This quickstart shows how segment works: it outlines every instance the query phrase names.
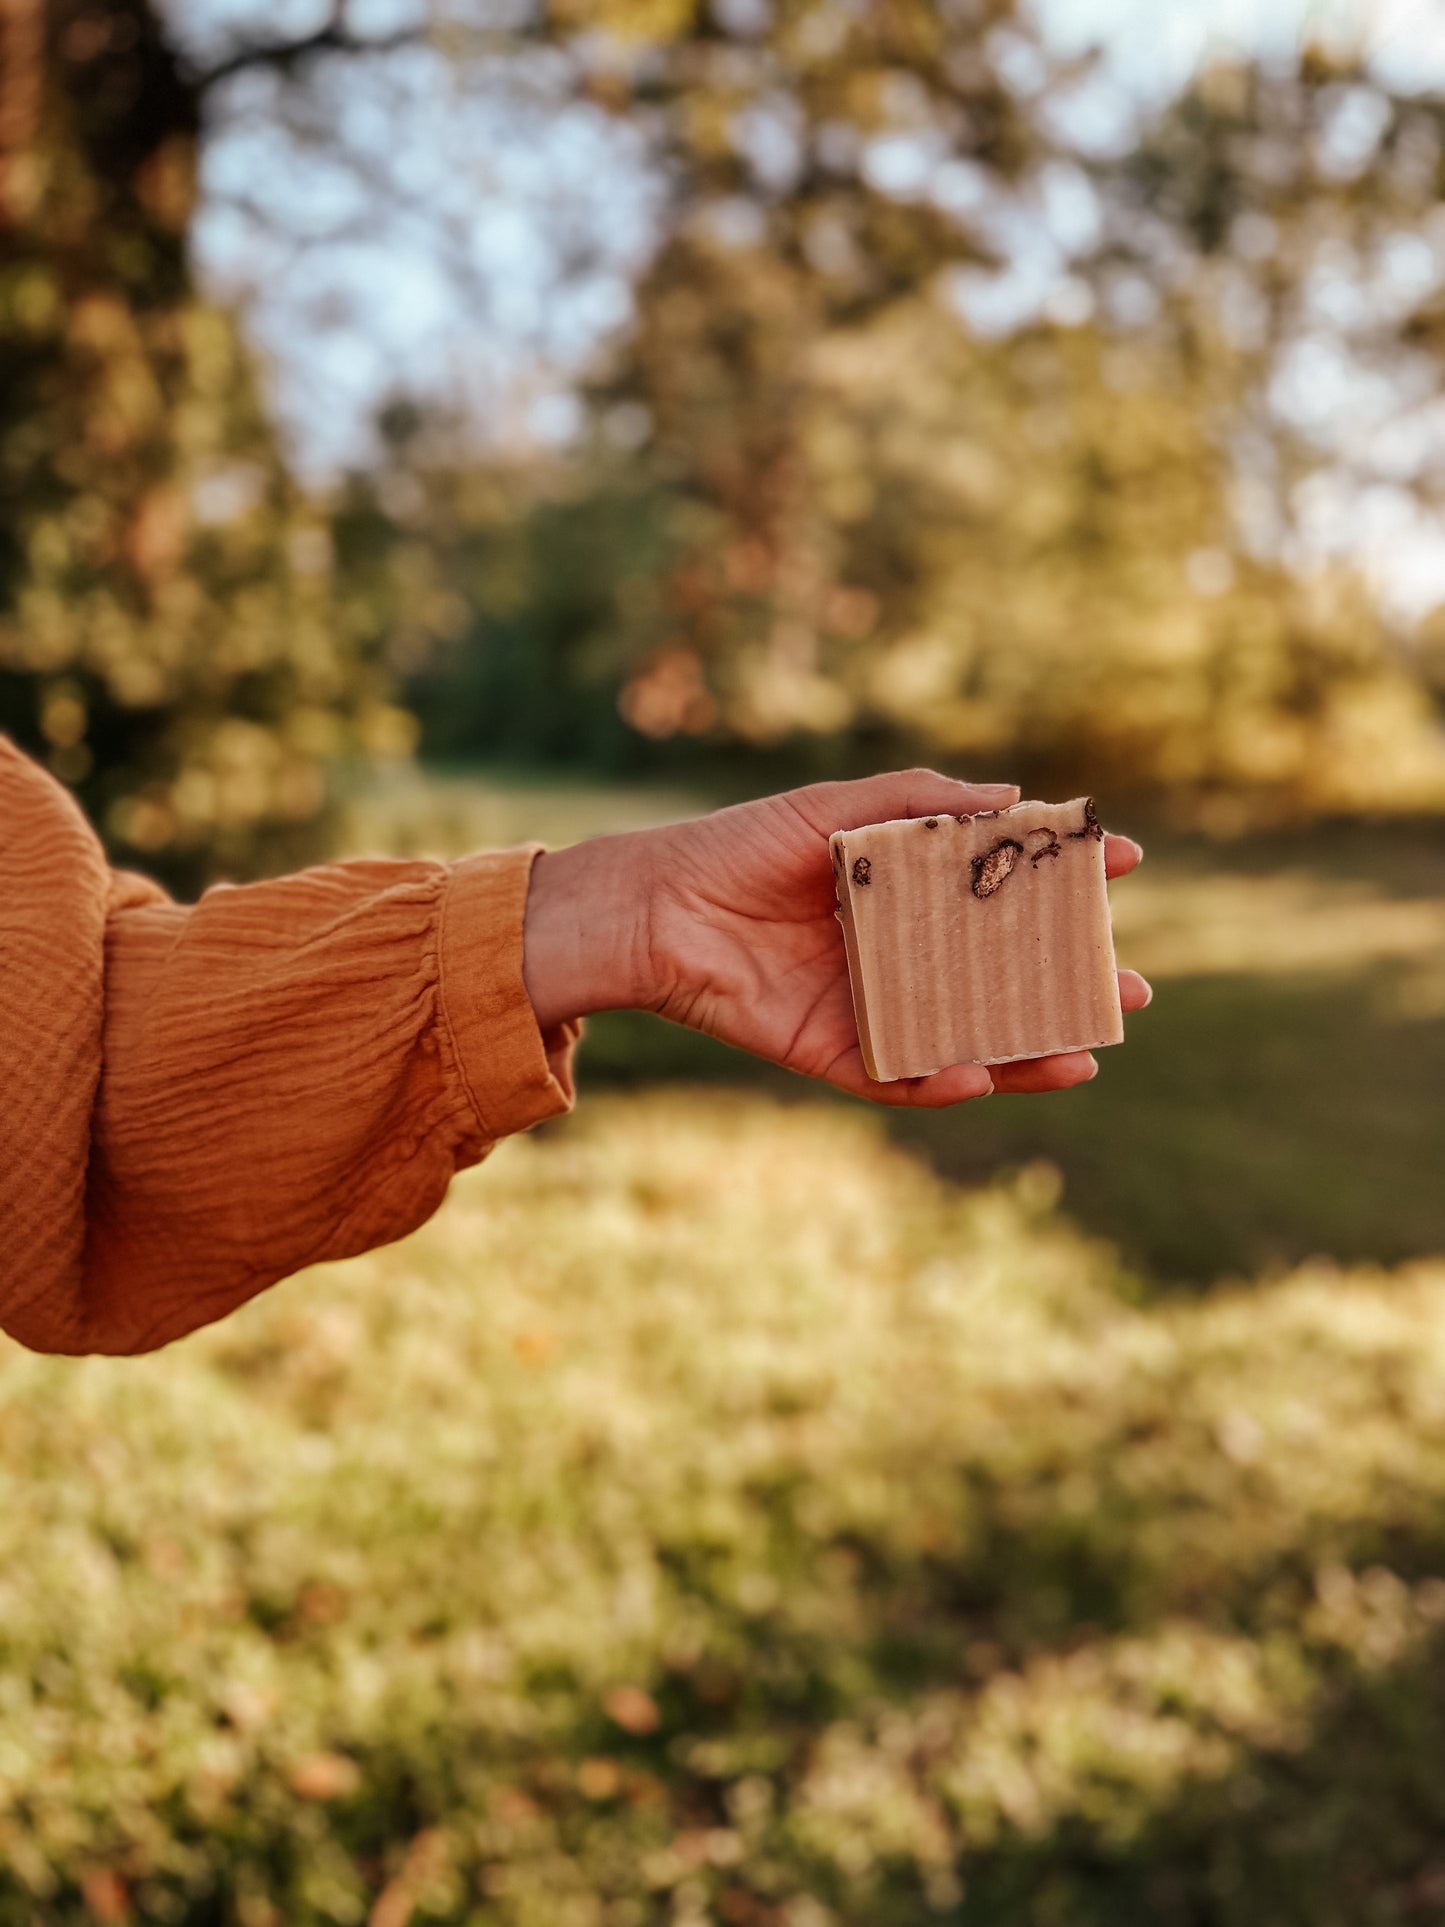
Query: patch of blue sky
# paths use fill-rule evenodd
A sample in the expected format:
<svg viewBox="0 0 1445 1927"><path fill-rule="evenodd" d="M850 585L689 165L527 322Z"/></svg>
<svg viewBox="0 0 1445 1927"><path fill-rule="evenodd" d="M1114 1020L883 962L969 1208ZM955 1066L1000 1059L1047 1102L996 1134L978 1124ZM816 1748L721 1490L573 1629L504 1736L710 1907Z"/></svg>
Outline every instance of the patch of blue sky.
<svg viewBox="0 0 1445 1927"><path fill-rule="evenodd" d="M1285 60L1309 40L1361 51L1382 82L1411 92L1445 84L1445 11L1436 0L1168 0L1032 0L1032 9L1049 43L1061 54L1076 55L1098 47L1113 82L1137 100L1157 103L1178 90L1205 60L1235 52Z"/></svg>
<svg viewBox="0 0 1445 1927"><path fill-rule="evenodd" d="M651 244L658 184L637 131L587 103L569 100L564 65L549 55L471 71L431 46L316 60L303 87L286 89L269 71L246 72L223 84L203 158L203 200L194 231L198 265L216 292L240 303L271 370L275 400L302 469L317 481L373 454L376 409L401 392L453 421L469 414L479 432L516 432L549 382L562 389L631 312L630 286ZM234 14L211 56L235 43L243 15L233 0L212 0ZM299 2L285 31L303 33L319 24ZM244 37L259 37L254 8L244 20ZM281 36L275 14L266 19L265 38ZM395 7L376 30L395 31Z"/></svg>

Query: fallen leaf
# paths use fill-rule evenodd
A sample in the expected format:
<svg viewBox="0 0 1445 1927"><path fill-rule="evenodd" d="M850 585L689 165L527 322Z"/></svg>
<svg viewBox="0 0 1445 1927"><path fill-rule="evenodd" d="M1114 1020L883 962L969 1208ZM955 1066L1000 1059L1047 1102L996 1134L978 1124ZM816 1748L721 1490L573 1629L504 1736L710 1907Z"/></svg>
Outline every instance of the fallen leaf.
<svg viewBox="0 0 1445 1927"><path fill-rule="evenodd" d="M626 1732L641 1736L656 1731L662 1720L655 1699L639 1686L623 1684L610 1689L603 1699L603 1707L609 1718Z"/></svg>
<svg viewBox="0 0 1445 1927"><path fill-rule="evenodd" d="M93 1917L102 1923L122 1923L130 1920L131 1915L127 1888L120 1875L110 1868L89 1868L82 1876L81 1884L83 1898Z"/></svg>
<svg viewBox="0 0 1445 1927"><path fill-rule="evenodd" d="M301 1758L292 1764L287 1776L293 1791L303 1798L322 1802L344 1797L355 1792L360 1783L361 1775L356 1763L345 1755L333 1752L319 1752Z"/></svg>

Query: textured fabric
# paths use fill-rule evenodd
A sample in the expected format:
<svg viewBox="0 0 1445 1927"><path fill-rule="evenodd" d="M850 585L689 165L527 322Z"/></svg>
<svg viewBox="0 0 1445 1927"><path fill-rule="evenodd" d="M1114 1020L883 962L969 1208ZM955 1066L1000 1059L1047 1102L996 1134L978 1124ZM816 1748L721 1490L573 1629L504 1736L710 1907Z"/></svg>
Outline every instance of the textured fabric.
<svg viewBox="0 0 1445 1927"><path fill-rule="evenodd" d="M226 1313L268 1285L311 1263L355 1254L408 1233L436 1209L455 1170L478 1161L498 1139L571 1107L574 1026L539 1032L522 981L522 926L534 847L480 855L458 864L381 860L341 863L258 885L213 888L195 907L178 906L147 880L108 869L97 840L67 793L0 738L0 1327L34 1348L64 1352L149 1350Z"/></svg>

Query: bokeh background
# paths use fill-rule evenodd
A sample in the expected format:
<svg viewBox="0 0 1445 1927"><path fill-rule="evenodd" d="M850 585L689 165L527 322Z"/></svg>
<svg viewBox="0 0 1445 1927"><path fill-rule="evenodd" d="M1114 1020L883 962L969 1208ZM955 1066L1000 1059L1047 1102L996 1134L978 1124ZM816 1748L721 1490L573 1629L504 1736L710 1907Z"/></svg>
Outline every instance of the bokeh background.
<svg viewBox="0 0 1445 1927"><path fill-rule="evenodd" d="M647 1018L593 1021L577 1117L503 1147L408 1244L305 1277L152 1361L53 1362L0 1346L0 1921L632 1927L1380 1926L1445 1921L1445 284L1445 11L1436 0L1017 0L5 0L0 7L0 725L76 790L115 854L182 892L350 851L439 852L656 822L780 785L920 759L1050 796L1090 790L1151 855L1115 895L1120 948L1160 993L1086 1090L887 1120Z"/></svg>

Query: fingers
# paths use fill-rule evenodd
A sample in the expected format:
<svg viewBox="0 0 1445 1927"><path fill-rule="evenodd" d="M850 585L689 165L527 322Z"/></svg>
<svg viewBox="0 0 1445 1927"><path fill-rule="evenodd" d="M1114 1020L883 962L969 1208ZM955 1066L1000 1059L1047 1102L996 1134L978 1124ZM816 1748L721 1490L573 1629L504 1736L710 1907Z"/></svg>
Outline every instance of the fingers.
<svg viewBox="0 0 1445 1927"><path fill-rule="evenodd" d="M875 1082L866 1073L860 1049L855 1046L843 1054L826 1073L826 1081L842 1090L886 1106L898 1108L943 1108L990 1094L994 1087L989 1068L973 1063L957 1064L926 1077Z"/></svg>
<svg viewBox="0 0 1445 1927"><path fill-rule="evenodd" d="M960 1064L925 1077L877 1083L867 1076L858 1048L847 1052L828 1073L828 1081L847 1091L891 1107L941 1108L994 1092L1002 1094L1036 1094L1066 1090L1094 1079L1100 1067L1092 1052L1080 1050L998 1065ZM1121 1009L1132 1012L1145 1008L1152 1000L1152 988L1140 973L1126 969L1118 972Z"/></svg>
<svg viewBox="0 0 1445 1927"><path fill-rule="evenodd" d="M1131 838L1115 834L1107 834L1105 840L1105 863L1106 875L1111 879L1125 875L1137 867L1143 856L1142 847Z"/></svg>
<svg viewBox="0 0 1445 1927"><path fill-rule="evenodd" d="M932 813L962 815L1008 808L1020 799L1017 785L967 783L925 768L914 768L850 782L821 783L789 793L788 801L823 835L876 822L926 816ZM1129 837L1110 833L1105 840L1105 872L1110 879L1125 876L1138 866L1144 854L1140 845Z"/></svg>
<svg viewBox="0 0 1445 1927"><path fill-rule="evenodd" d="M789 793L787 801L822 835L884 821L938 814L960 815L1005 808L1018 801L1020 792L1015 784L968 784L927 769L911 769L849 782L822 783Z"/></svg>
<svg viewBox="0 0 1445 1927"><path fill-rule="evenodd" d="M1098 1062L1089 1051L1075 1051L990 1067L995 1090L1004 1094L1032 1094L1065 1090L1090 1081L1098 1074Z"/></svg>
<svg viewBox="0 0 1445 1927"><path fill-rule="evenodd" d="M987 1067L970 1063L952 1066L931 1075L882 1085L870 1083L870 1094L885 1093L878 1101L901 1108L945 1108L991 1094L994 1088L991 1074Z"/></svg>
<svg viewBox="0 0 1445 1927"><path fill-rule="evenodd" d="M1098 1072L1099 1064L1089 1051L1076 1051L989 1067L996 1091L1005 1094L1029 1094L1066 1089L1091 1080ZM1118 972L1120 1006L1126 1013L1143 1009L1152 1001L1152 988L1143 975L1125 968Z"/></svg>
<svg viewBox="0 0 1445 1927"><path fill-rule="evenodd" d="M1153 999L1152 987L1142 975L1132 970L1126 969L1118 971L1119 990L1121 1007L1124 1011L1136 1011L1147 1007Z"/></svg>
<svg viewBox="0 0 1445 1927"><path fill-rule="evenodd" d="M828 1081L845 1090L893 1108L945 1108L994 1091L1004 1094L1038 1094L1062 1091L1092 1080L1098 1073L1099 1063L1088 1051L1076 1051L1000 1065L961 1064L924 1077L876 1083L864 1072L860 1053L853 1052L830 1073Z"/></svg>

